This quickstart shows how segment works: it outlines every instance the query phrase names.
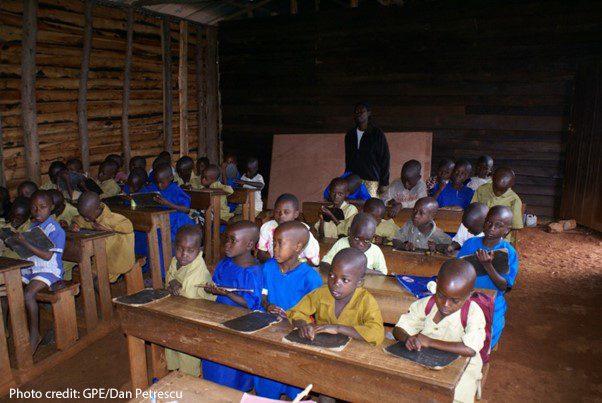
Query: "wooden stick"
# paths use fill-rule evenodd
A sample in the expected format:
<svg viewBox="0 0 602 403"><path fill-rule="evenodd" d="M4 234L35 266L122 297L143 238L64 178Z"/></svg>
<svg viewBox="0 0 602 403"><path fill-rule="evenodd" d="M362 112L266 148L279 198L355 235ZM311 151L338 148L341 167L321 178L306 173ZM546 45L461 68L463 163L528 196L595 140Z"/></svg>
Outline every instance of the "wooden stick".
<svg viewBox="0 0 602 403"><path fill-rule="evenodd" d="M197 158L205 156L207 152L206 147L206 141L205 137L206 129L205 102L205 80L206 75L204 71L203 56L203 31L201 26L197 26L196 31L196 67L195 71L196 85L197 109Z"/></svg>
<svg viewBox="0 0 602 403"><path fill-rule="evenodd" d="M37 10L38 6L37 0L23 0L23 33L21 67L22 86L21 93L21 103L25 158L27 166L27 175L29 179L39 183L40 177L40 156L37 123L35 83L36 67L35 63L36 59Z"/></svg>
<svg viewBox="0 0 602 403"><path fill-rule="evenodd" d="M89 139L87 123L88 118L87 111L87 89L92 41L92 16L93 0L85 0L84 7L84 27L83 52L80 75L78 99L77 110L82 162L85 171L89 171L90 165L90 158Z"/></svg>
<svg viewBox="0 0 602 403"><path fill-rule="evenodd" d="M124 74L123 92L122 113L122 123L121 127L122 137L122 150L124 161L124 166L129 168L129 163L131 156L131 151L129 131L129 105L131 86L131 72L133 48L133 15L134 11L132 7L128 7L127 12L127 28L126 51Z"/></svg>
<svg viewBox="0 0 602 403"><path fill-rule="evenodd" d="M249 289L235 288L219 286L220 285L215 284L216 287L225 291L230 292L254 292L254 290L253 289ZM197 285L194 286L200 288L203 287L210 285L211 284L199 284Z"/></svg>
<svg viewBox="0 0 602 403"><path fill-rule="evenodd" d="M188 132L188 23L183 20L180 23L179 57L178 83L179 87L178 91L179 97L180 133L180 157L188 155L189 151Z"/></svg>
<svg viewBox="0 0 602 403"><path fill-rule="evenodd" d="M218 110L218 102L217 52L217 27L206 27L207 45L206 61L207 65L206 72L207 99L206 104L207 126L207 156L212 163L219 163L219 155Z"/></svg>
<svg viewBox="0 0 602 403"><path fill-rule="evenodd" d="M170 26L168 17L162 17L161 28L162 58L163 62L163 128L164 150L165 150L171 153L173 150L172 142L173 144L173 122L173 110L172 79L171 68L172 64L171 59L171 45Z"/></svg>

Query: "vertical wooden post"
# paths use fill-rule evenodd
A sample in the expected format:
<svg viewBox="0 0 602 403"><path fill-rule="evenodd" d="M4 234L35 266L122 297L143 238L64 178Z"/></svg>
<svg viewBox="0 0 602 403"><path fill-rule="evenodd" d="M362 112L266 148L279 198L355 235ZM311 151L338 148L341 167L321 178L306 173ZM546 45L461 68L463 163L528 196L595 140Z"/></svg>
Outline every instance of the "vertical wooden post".
<svg viewBox="0 0 602 403"><path fill-rule="evenodd" d="M197 135L198 139L197 158L206 155L206 141L205 137L206 129L205 102L204 77L205 79L203 57L203 28L197 25L196 32L196 67L195 71L196 83L197 111Z"/></svg>
<svg viewBox="0 0 602 403"><path fill-rule="evenodd" d="M207 46L206 61L207 66L206 71L206 83L207 93L206 109L207 123L207 156L212 163L219 163L219 140L218 95L217 55L217 27L206 27Z"/></svg>
<svg viewBox="0 0 602 403"><path fill-rule="evenodd" d="M81 67L77 109L78 117L78 123L80 138L81 154L83 166L85 171L89 171L90 163L90 157L89 140L87 122L87 87L90 61L90 57L92 42L92 16L93 0L85 0L84 7L84 28L83 51Z"/></svg>
<svg viewBox="0 0 602 403"><path fill-rule="evenodd" d="M27 175L31 181L39 182L40 178L40 154L37 127L35 82L36 70L35 60L36 50L37 18L37 10L38 4L37 0L23 0L23 31L21 68L22 70L22 81L21 100L23 132L24 138L25 157L27 169Z"/></svg>
<svg viewBox="0 0 602 403"><path fill-rule="evenodd" d="M127 10L127 24L126 47L126 54L124 72L123 94L122 109L122 122L121 126L122 138L122 152L124 160L124 166L129 168L129 163L131 156L131 151L129 131L129 105L131 85L131 72L133 48L133 24L134 12L133 7L129 6Z"/></svg>
<svg viewBox="0 0 602 403"><path fill-rule="evenodd" d="M298 4L297 0L290 0L290 10L293 15L298 13Z"/></svg>
<svg viewBox="0 0 602 403"><path fill-rule="evenodd" d="M178 81L179 87L178 91L179 97L180 135L180 157L188 155L189 151L188 132L188 23L183 20L180 23L179 54L179 62Z"/></svg>
<svg viewBox="0 0 602 403"><path fill-rule="evenodd" d="M168 17L162 17L161 32L163 71L163 125L164 149L172 154L173 148L173 122L172 124L173 116L172 73L171 46L171 40L170 25Z"/></svg>
<svg viewBox="0 0 602 403"><path fill-rule="evenodd" d="M3 140L2 121L2 116L0 112L0 186L6 187L6 179L4 162L3 153L3 146L4 138Z"/></svg>

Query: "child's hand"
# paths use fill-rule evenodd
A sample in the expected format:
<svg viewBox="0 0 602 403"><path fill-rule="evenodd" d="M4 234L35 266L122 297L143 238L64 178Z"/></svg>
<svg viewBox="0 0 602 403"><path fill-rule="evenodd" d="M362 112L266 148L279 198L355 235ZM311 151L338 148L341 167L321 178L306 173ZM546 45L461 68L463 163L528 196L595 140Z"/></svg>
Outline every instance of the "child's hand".
<svg viewBox="0 0 602 403"><path fill-rule="evenodd" d="M445 253L448 256L454 255L453 254L455 250L451 244L446 248Z"/></svg>
<svg viewBox="0 0 602 403"><path fill-rule="evenodd" d="M384 238L380 236L376 235L375 234L373 241L374 244L379 245L383 245L384 243Z"/></svg>
<svg viewBox="0 0 602 403"><path fill-rule="evenodd" d="M406 251L415 251L415 246L410 242L405 242L403 245L403 249Z"/></svg>
<svg viewBox="0 0 602 403"><path fill-rule="evenodd" d="M207 284L203 287L205 291L214 295L222 295L224 296L228 294L228 292L218 287L214 284Z"/></svg>
<svg viewBox="0 0 602 403"><path fill-rule="evenodd" d="M182 285L175 279L169 283L169 284L167 288L170 293L175 296L179 296L182 288Z"/></svg>
<svg viewBox="0 0 602 403"><path fill-rule="evenodd" d="M420 351L420 350L422 346L417 336L411 336L406 339L405 345L408 350L413 351Z"/></svg>
<svg viewBox="0 0 602 403"><path fill-rule="evenodd" d="M315 334L317 333L317 329L314 325L310 324L306 324L299 327L299 333L300 337L311 340L314 340Z"/></svg>
<svg viewBox="0 0 602 403"><path fill-rule="evenodd" d="M245 181L238 179L233 179L233 183L237 184L237 185L241 186L245 185Z"/></svg>
<svg viewBox="0 0 602 403"><path fill-rule="evenodd" d="M74 222L71 225L71 230L75 232L79 232L80 228L78 224Z"/></svg>
<svg viewBox="0 0 602 403"><path fill-rule="evenodd" d="M430 240L427 241L428 248L431 253L434 253L436 250L436 243L434 241Z"/></svg>
<svg viewBox="0 0 602 403"><path fill-rule="evenodd" d="M167 207L172 207L173 205L173 204L161 196L159 195L154 197L154 201L157 202L157 203Z"/></svg>
<svg viewBox="0 0 602 403"><path fill-rule="evenodd" d="M489 263L490 265L493 261L494 255L493 251L489 252L485 250L481 249L476 252L476 253L478 261L482 264L485 265Z"/></svg>
<svg viewBox="0 0 602 403"><path fill-rule="evenodd" d="M432 339L427 336L424 335L420 333L416 335L416 337L419 342L421 347L428 348L431 346L431 341Z"/></svg>
<svg viewBox="0 0 602 403"><path fill-rule="evenodd" d="M338 326L336 325L328 324L326 325L320 325L315 328L315 333L323 333L334 334L338 334Z"/></svg>
<svg viewBox="0 0 602 403"><path fill-rule="evenodd" d="M284 318L286 317L286 312L280 307L274 304L269 304L267 307L266 311L269 313L278 315Z"/></svg>
<svg viewBox="0 0 602 403"><path fill-rule="evenodd" d="M59 225L60 223L60 225L64 230L68 229L68 223L64 220L60 220Z"/></svg>
<svg viewBox="0 0 602 403"><path fill-rule="evenodd" d="M25 238L21 232L16 232L14 236L16 241L24 246L27 242Z"/></svg>

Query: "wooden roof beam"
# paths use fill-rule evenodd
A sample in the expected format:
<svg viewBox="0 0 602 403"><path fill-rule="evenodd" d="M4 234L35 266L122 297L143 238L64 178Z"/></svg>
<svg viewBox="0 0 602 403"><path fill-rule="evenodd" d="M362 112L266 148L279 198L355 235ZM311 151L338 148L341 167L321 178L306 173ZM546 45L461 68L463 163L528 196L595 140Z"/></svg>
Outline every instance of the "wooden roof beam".
<svg viewBox="0 0 602 403"><path fill-rule="evenodd" d="M252 4L248 7L232 14L225 16L219 17L215 19L210 21L209 24L214 24L221 21L225 21L229 20L234 19L249 12L262 7L273 1L274 0L262 0Z"/></svg>

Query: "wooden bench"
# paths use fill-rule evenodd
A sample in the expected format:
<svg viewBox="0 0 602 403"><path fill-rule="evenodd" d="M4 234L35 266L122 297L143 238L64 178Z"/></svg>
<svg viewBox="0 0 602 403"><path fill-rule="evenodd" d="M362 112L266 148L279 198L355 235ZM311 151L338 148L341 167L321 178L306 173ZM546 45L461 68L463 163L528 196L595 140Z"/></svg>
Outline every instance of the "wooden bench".
<svg viewBox="0 0 602 403"><path fill-rule="evenodd" d="M234 188L234 193L226 197L229 203L237 204L241 205L242 211L242 216L243 220L248 220L255 221L255 194L256 190L252 189L242 188Z"/></svg>
<svg viewBox="0 0 602 403"><path fill-rule="evenodd" d="M202 379L188 375L178 371L174 371L169 374L155 383L149 388L139 397L130 400L130 403L149 403L159 401L177 401L181 403L194 402L224 403L225 402L240 402L244 393L240 391L230 388ZM152 400L151 393L155 393L157 397L164 393L165 398ZM175 392L181 393L177 398Z"/></svg>
<svg viewBox="0 0 602 403"><path fill-rule="evenodd" d="M79 293L79 283L73 283L66 281L60 281L53 284L52 286L37 293L36 299L41 302L51 303L53 315L53 323L57 350L65 350L76 342L78 338L78 333L75 303L74 297Z"/></svg>
<svg viewBox="0 0 602 403"><path fill-rule="evenodd" d="M205 210L204 237L204 256L206 263L218 263L220 252L220 224L221 220L220 213L220 197L227 196L227 193L219 189L203 189L199 190L190 190L185 192L191 197L191 209Z"/></svg>

